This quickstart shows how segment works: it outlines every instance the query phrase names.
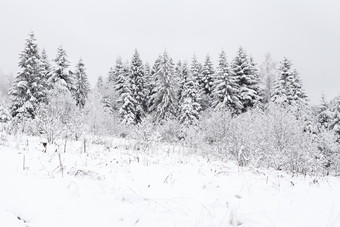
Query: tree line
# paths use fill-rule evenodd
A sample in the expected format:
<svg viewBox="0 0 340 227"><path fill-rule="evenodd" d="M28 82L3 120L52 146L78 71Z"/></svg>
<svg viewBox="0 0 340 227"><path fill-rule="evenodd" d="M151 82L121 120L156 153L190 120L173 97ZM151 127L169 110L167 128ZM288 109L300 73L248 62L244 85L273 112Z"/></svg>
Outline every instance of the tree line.
<svg viewBox="0 0 340 227"><path fill-rule="evenodd" d="M239 47L233 59L228 61L224 50L219 54L216 68L208 54L202 64L194 55L190 61L178 61L176 64L165 50L152 65L142 60L136 49L130 61L118 58L106 77L98 77L97 83L94 89L90 89L84 63L80 59L73 72L70 67L66 52L62 47L58 48L56 57L51 65L44 49L40 54L33 32L26 40L25 49L20 53L19 62L20 69L9 91L10 99L10 121L20 125L26 125L22 131L47 134L51 141L59 135L79 137L80 127L88 126L87 132L97 134L107 133L121 135L131 134L131 130L147 130L152 134L150 128L156 127L162 138L167 141L182 140L193 141L193 134L209 145L228 144L227 148L238 161L244 164L249 162L249 157L255 157L259 154L249 150L267 150L270 154L271 149L280 154L277 158L284 160L285 152L289 146L290 151L309 153L300 163L304 162L310 164L316 161L322 166L330 165L335 159L339 159L340 125L340 99L336 98L328 103L323 97L319 106L311 106L298 73L291 60L285 58L277 64L268 54L264 63L259 66L243 47ZM260 139L254 135L260 133L264 136L267 132L259 131L259 127L272 131L272 134ZM283 128L282 122L288 120L295 123L288 129ZM286 163L293 163L301 157L290 152L291 159ZM311 141L308 146L297 148L295 143L306 144L302 141ZM239 138L250 132L247 139L239 143ZM27 122L34 126L34 130L27 126ZM249 142L248 153L244 149ZM258 148L260 144L268 144L264 147ZM257 121L257 127L250 131ZM282 167L276 163L270 166ZM283 139L294 136L291 140ZM249 140L257 141L255 145ZM197 133L206 136L201 138ZM311 147L316 148L311 153ZM222 133L215 136L215 132ZM253 118L250 122L247 117ZM284 134L289 131L294 133Z"/></svg>

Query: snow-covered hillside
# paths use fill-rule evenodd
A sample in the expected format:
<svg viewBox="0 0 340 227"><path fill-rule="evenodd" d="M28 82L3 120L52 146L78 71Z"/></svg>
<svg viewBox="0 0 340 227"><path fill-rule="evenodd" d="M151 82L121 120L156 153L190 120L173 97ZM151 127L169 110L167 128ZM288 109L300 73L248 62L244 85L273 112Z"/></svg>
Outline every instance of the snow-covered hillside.
<svg viewBox="0 0 340 227"><path fill-rule="evenodd" d="M335 227L340 226L340 179L335 177L315 178L300 176L292 176L273 170L242 168L230 162L218 160L190 152L181 147L161 144L146 151L139 150L133 141L112 138L98 139L87 139L86 144L86 153L84 153L84 142L66 142L66 153L64 153L65 142L61 140L59 146L47 144L47 153L42 152L44 148L39 137L11 137L7 136L2 138L0 149L0 227L69 227L144 226L201 226L288 227L318 227L322 226Z"/></svg>

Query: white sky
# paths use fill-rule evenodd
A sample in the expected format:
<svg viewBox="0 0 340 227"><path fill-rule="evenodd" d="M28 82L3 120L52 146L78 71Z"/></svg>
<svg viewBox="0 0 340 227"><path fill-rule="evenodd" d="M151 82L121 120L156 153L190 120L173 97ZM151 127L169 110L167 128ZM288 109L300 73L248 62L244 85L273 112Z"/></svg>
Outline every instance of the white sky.
<svg viewBox="0 0 340 227"><path fill-rule="evenodd" d="M55 57L57 47L62 44L66 50L72 65L76 64L80 56L84 60L91 83L94 84L99 75L106 76L109 69L114 63L117 56L130 60L134 49L138 49L143 60L151 63L165 48L175 60L184 59L190 60L194 52L202 62L207 52L216 60L221 49L225 50L229 60L233 58L237 49L241 45L253 56L258 63L263 63L265 52L270 52L275 60L280 60L285 56L292 59L304 83L304 87L313 103L317 103L322 92L328 99L340 94L340 74L338 68L340 61L340 0L180 0L52 0L0 0L0 70L5 73L17 73L18 53L23 49L26 37L31 30L35 32L40 49L45 48L51 60Z"/></svg>

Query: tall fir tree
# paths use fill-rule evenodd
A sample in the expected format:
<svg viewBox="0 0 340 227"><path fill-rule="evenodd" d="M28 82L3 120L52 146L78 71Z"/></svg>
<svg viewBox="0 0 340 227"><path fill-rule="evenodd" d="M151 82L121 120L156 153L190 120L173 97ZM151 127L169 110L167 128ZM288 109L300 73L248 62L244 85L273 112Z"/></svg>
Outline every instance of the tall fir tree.
<svg viewBox="0 0 340 227"><path fill-rule="evenodd" d="M111 75L110 73L109 79L110 83L112 80L114 88L119 94L120 94L124 84L125 80L124 76L126 75L126 71L125 73L124 70L128 70L125 64L125 67L124 65L121 58L120 57L116 59L116 62L115 67L113 70Z"/></svg>
<svg viewBox="0 0 340 227"><path fill-rule="evenodd" d="M99 76L97 79L96 86L97 87L95 87L97 91L103 95L104 91L104 80L102 76Z"/></svg>
<svg viewBox="0 0 340 227"><path fill-rule="evenodd" d="M188 66L186 62L182 63L178 69L178 74L179 80L178 85L179 83L178 94L178 100L181 100L182 98L183 93L185 89L185 85L188 79L189 75L189 71ZM194 79L196 78L192 78L196 83L198 81ZM198 87L197 89L199 89Z"/></svg>
<svg viewBox="0 0 340 227"><path fill-rule="evenodd" d="M324 131L328 129L330 124L332 120L332 112L330 106L330 105L327 101L324 95L322 95L321 98L320 103L317 107L316 112L317 120L316 118L319 131Z"/></svg>
<svg viewBox="0 0 340 227"><path fill-rule="evenodd" d="M177 114L177 106L178 104L176 94L176 89L175 91L176 86L174 78L174 65L172 60L165 51L162 56L161 60L159 64L158 70L155 74L155 85L152 97L151 96L152 102L151 111L154 111L154 120L161 123L170 119L175 119Z"/></svg>
<svg viewBox="0 0 340 227"><path fill-rule="evenodd" d="M26 40L25 49L20 53L19 62L19 66L21 69L16 76L12 86L9 91L11 99L11 105L10 110L13 117L18 116L19 118L22 117L34 118L36 109L39 103L46 100L46 88L44 85L44 76L41 67L40 56L38 52L38 48L35 37L33 32L31 32Z"/></svg>
<svg viewBox="0 0 340 227"><path fill-rule="evenodd" d="M238 80L240 100L243 106L242 113L253 107L258 103L260 99L259 88L259 81L255 71L253 63L248 58L246 53L242 47L239 47L237 54L233 61L231 66L231 70L234 75L234 77Z"/></svg>
<svg viewBox="0 0 340 227"><path fill-rule="evenodd" d="M58 89L63 89L67 88L71 93L73 93L75 89L74 84L75 86L75 79L73 73L69 69L70 63L67 57L66 51L64 50L62 46L60 46L57 50L57 55L55 59L54 58L55 66L48 76L48 82L49 86L53 88L58 87Z"/></svg>
<svg viewBox="0 0 340 227"><path fill-rule="evenodd" d="M132 86L132 95L134 99L137 103L136 110L136 123L140 123L145 114L147 108L146 105L146 97L145 78L143 64L141 59L137 50L136 49L132 58L130 69L130 74Z"/></svg>
<svg viewBox="0 0 340 227"><path fill-rule="evenodd" d="M144 73L145 79L144 83L145 91L145 100L146 108L146 112L148 112L148 100L152 90L151 75L151 68L148 62L147 61L144 65Z"/></svg>
<svg viewBox="0 0 340 227"><path fill-rule="evenodd" d="M128 63L126 63L123 67L123 69L120 76L123 82L121 85L121 89L119 91L119 96L118 103L120 104L119 109L119 115L122 119L122 123L127 124L137 124L137 117L136 117L138 102L134 99L133 92L133 84L132 79L130 73L130 69Z"/></svg>
<svg viewBox="0 0 340 227"><path fill-rule="evenodd" d="M201 85L201 81L202 73L201 75L202 68L201 64L198 61L196 56L194 55L192 58L192 60L190 68L190 72L191 74L194 78L199 84L200 87Z"/></svg>
<svg viewBox="0 0 340 227"><path fill-rule="evenodd" d="M201 86L203 90L203 94L209 97L212 97L212 93L214 85L214 81L215 73L214 68L209 55L207 55L202 69L201 76Z"/></svg>
<svg viewBox="0 0 340 227"><path fill-rule="evenodd" d="M89 84L87 75L85 71L85 66L82 60L83 59L80 59L76 67L75 74L75 91L74 95L75 95L76 104L80 109L84 108L86 101L87 97L88 99L88 94L90 90L90 84Z"/></svg>
<svg viewBox="0 0 340 227"><path fill-rule="evenodd" d="M217 69L217 74L213 93L214 99L212 104L215 109L222 109L227 110L233 113L240 113L242 109L242 104L240 100L239 93L239 88L238 81L234 74L231 73L224 51L222 51L219 56L219 63Z"/></svg>
<svg viewBox="0 0 340 227"><path fill-rule="evenodd" d="M290 106L298 107L299 106L303 106L307 105L308 99L306 94L302 88L302 84L299 78L297 71L293 67L292 62L286 58L281 61L279 69L280 75L274 86L273 93L271 99L271 101L275 103L285 107Z"/></svg>
<svg viewBox="0 0 340 227"><path fill-rule="evenodd" d="M48 59L48 57L45 49L43 49L41 53L41 60L40 62L41 72L43 80L43 84L46 88L47 87L47 83L49 74L51 70L51 65Z"/></svg>
<svg viewBox="0 0 340 227"><path fill-rule="evenodd" d="M336 98L335 99L335 104L332 111L333 112L330 124L329 123L329 128L333 131L336 137L338 143L340 143L340 98L338 97Z"/></svg>
<svg viewBox="0 0 340 227"><path fill-rule="evenodd" d="M153 109L154 103L153 104L154 99L154 95L156 91L155 87L156 85L156 81L158 78L157 74L159 73L162 60L162 55L159 55L157 59L155 61L151 70L150 74L148 78L147 85L147 89L149 90L149 94L147 98L147 112L150 113L154 110Z"/></svg>
<svg viewBox="0 0 340 227"><path fill-rule="evenodd" d="M200 113L202 109L199 100L200 102L200 95L198 83L194 77L193 79L193 76L186 75L188 76L183 80L184 82L183 89L181 93L181 97L179 100L179 122L185 126L186 127L192 125L196 126L198 123L200 117Z"/></svg>

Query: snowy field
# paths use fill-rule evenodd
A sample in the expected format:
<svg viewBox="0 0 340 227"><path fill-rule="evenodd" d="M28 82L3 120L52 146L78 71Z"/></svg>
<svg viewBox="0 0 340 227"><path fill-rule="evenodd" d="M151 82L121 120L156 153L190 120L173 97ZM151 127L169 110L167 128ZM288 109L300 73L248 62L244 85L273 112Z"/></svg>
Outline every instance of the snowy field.
<svg viewBox="0 0 340 227"><path fill-rule="evenodd" d="M147 151L138 150L133 141L111 138L87 140L85 154L83 142L68 142L64 154L64 140L58 145L47 145L47 152L43 153L43 147L39 138L29 137L2 137L0 149L0 227L72 227L79 226L84 227L149 226L198 226L289 227L340 227L340 179L335 177L317 178L294 176L271 170L261 169L241 168L230 162L224 162L189 152L182 148L165 145L154 147Z"/></svg>

